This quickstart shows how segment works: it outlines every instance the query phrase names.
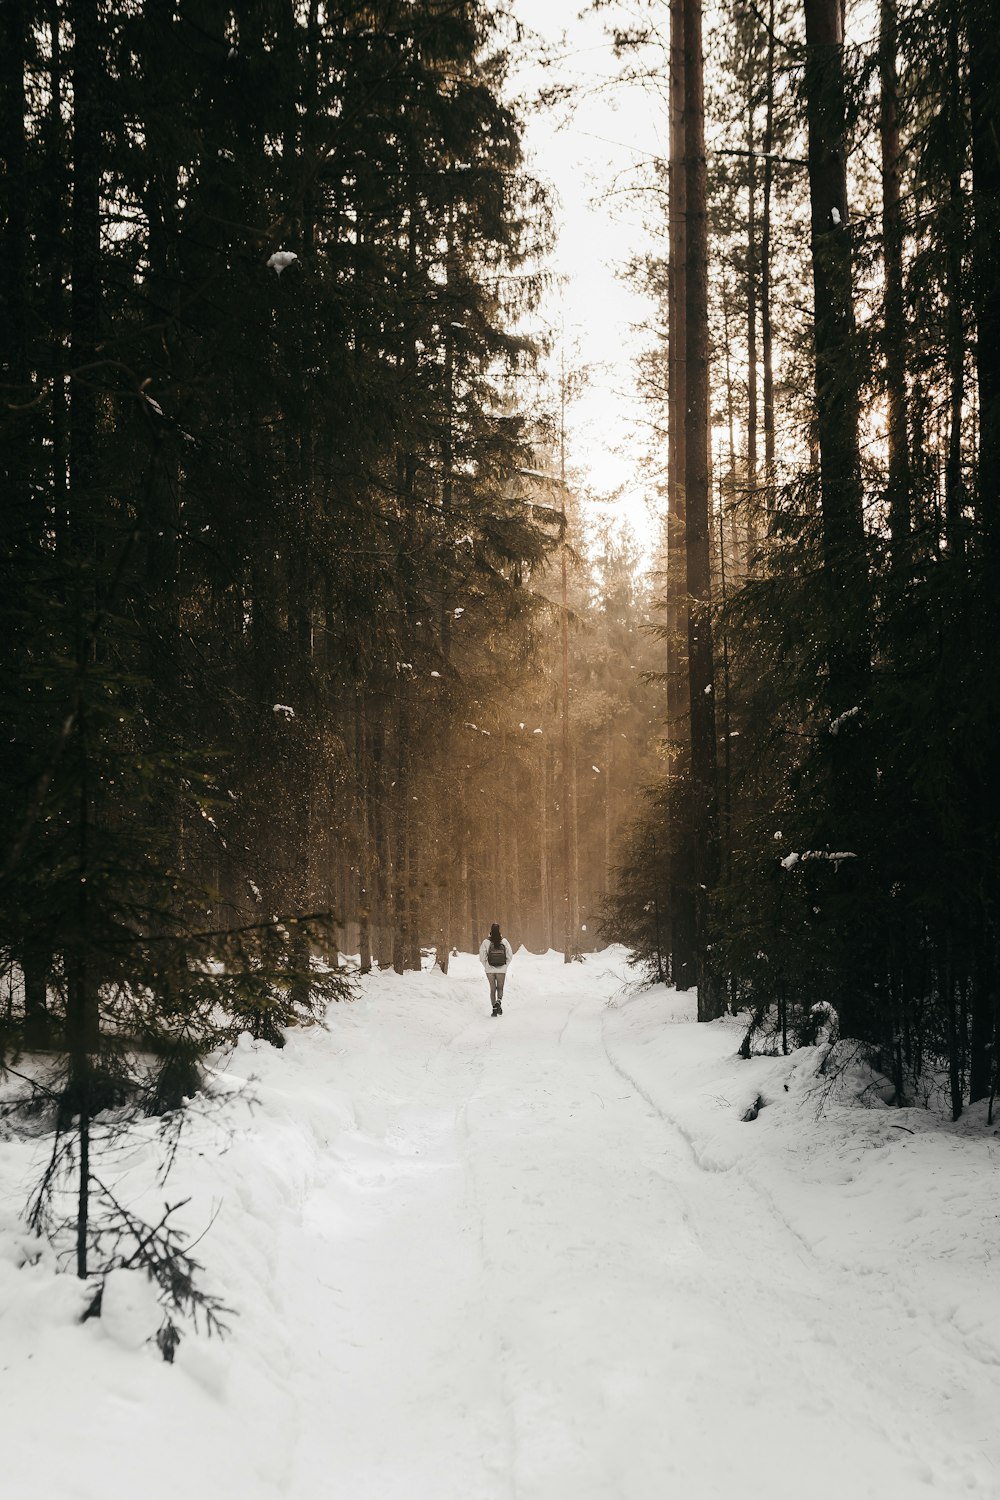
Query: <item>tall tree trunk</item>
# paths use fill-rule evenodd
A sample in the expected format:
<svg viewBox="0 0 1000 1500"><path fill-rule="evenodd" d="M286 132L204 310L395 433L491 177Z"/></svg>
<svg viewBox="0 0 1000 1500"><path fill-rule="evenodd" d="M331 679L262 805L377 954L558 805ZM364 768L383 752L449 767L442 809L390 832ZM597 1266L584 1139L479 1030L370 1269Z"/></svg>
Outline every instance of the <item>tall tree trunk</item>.
<svg viewBox="0 0 1000 1500"><path fill-rule="evenodd" d="M569 676L569 657L566 540L564 536L560 551L561 587L562 701L561 720L562 742L561 771L561 793L563 873L563 943L564 963L572 961L575 949L575 931L573 915L577 897L573 885L574 809L570 786L573 755L570 719Z"/></svg>
<svg viewBox="0 0 1000 1500"><path fill-rule="evenodd" d="M977 495L985 544L987 597L991 599L995 619L996 601L1000 594L1000 128L1000 33L992 0L964 0L969 56L969 84L972 133L972 175L975 223L973 259L973 294L977 327L976 358L979 395L980 450Z"/></svg>
<svg viewBox="0 0 1000 1500"><path fill-rule="evenodd" d="M684 0L670 0L670 150L668 172L669 203L668 388L667 639L666 643L668 770L668 873L666 899L669 923L670 973L676 987L684 990L695 982L695 943L694 882L688 825L681 806L681 779L689 769L690 729L688 718L687 641L689 627L686 562L685 486L686 480L687 362L687 249Z"/></svg>
<svg viewBox="0 0 1000 1500"><path fill-rule="evenodd" d="M91 950L89 902L93 833L90 733L85 698L85 679L92 662L94 646L92 631L96 608L97 541L96 404L93 363L99 342L101 133L99 110L100 68L100 36L97 0L73 0L70 13L73 30L73 190L71 210L71 320L70 497L72 521L71 544L77 569L74 606L79 689L76 716L79 884L72 949L68 955L66 1024L74 1095L79 1107L82 1137L86 1127L92 1055L98 1050L100 1035L98 987ZM87 1183L81 1180L81 1211L85 1216Z"/></svg>
<svg viewBox="0 0 1000 1500"><path fill-rule="evenodd" d="M575 743L572 743L570 753L570 775L569 779L570 805L569 819L571 834L570 852L571 864L571 872L569 925L572 936L572 950L574 956L578 955L581 945L580 886L578 808L578 773Z"/></svg>
<svg viewBox="0 0 1000 1500"><path fill-rule="evenodd" d="M51 380L51 471L53 527L57 552L64 557L68 542L67 482L68 478L68 452L64 292L64 228L66 193L66 167L64 109L64 70L61 31L62 16L60 0L49 0L48 14L49 76L49 105L47 113L46 172L48 199L46 217L49 246L49 272L47 294L49 333L48 373Z"/></svg>
<svg viewBox="0 0 1000 1500"><path fill-rule="evenodd" d="M983 628L996 634L1000 593L1000 126L1000 32L991 0L964 0L969 56L969 86L972 141L972 180L974 211L973 268L973 298L977 328L976 349L980 438L976 499L984 546L984 575L981 587ZM995 776L988 772L982 801L989 811L984 831L985 869L982 888L989 893L984 918L985 931L984 980L978 984L974 998L973 1037L983 1036L991 1022L976 1012L993 1001L993 1042L995 1054L1000 1038L1000 992L996 986L1000 963L996 893L1000 868L1000 823ZM994 651L986 654L983 690L987 708L985 743L995 743L1000 732L1000 687ZM977 1065L976 1092L982 1086ZM994 1068L1000 1071L1000 1059L994 1057Z"/></svg>
<svg viewBox="0 0 1000 1500"><path fill-rule="evenodd" d="M35 944L29 940L21 954L21 962L24 990L24 1044L29 1049L46 1047L50 1041L49 1018L47 1003L48 983L51 964L51 954L46 944Z"/></svg>
<svg viewBox="0 0 1000 1500"><path fill-rule="evenodd" d="M763 369L763 420L768 513L772 510L775 478L775 432L772 297L771 236L773 178L775 63L775 0L769 0L767 45L765 71L766 104L765 108L763 194L761 241L761 346Z"/></svg>
<svg viewBox="0 0 1000 1500"><path fill-rule="evenodd" d="M70 12L74 36L73 59L73 189L71 211L71 326L70 475L78 554L84 559L96 562L94 528L96 509L96 428L97 414L95 361L99 335L100 273L100 184L101 162L99 18L96 0L72 0Z"/></svg>
<svg viewBox="0 0 1000 1500"><path fill-rule="evenodd" d="M371 846L374 852L373 906L376 916L374 924L375 956L380 968L384 969L392 962L393 946L393 914L392 891L393 853L391 846L389 799L385 761L385 709L382 705L371 728L371 794L369 798Z"/></svg>
<svg viewBox="0 0 1000 1500"><path fill-rule="evenodd" d="M746 496L745 507L747 538L747 565L756 550L758 505L758 321L759 250L757 236L757 167L755 121L756 95L756 48L753 47L748 65L747 130L748 164L748 194L746 282L747 336L747 415Z"/></svg>
<svg viewBox="0 0 1000 1500"><path fill-rule="evenodd" d="M603 868L601 886L602 896L606 897L612 888L612 787L613 725L610 718L605 727L604 776L604 807Z"/></svg>
<svg viewBox="0 0 1000 1500"><path fill-rule="evenodd" d="M687 323L686 334L687 400L685 482L687 583L689 603L688 657L691 752L691 790L694 816L695 944L699 1021L719 1016L725 1000L710 953L710 898L719 878L719 844L716 729L711 591L711 483L709 457L709 361L707 179L704 132L704 98L701 0L684 0L687 249L686 260Z"/></svg>
<svg viewBox="0 0 1000 1500"><path fill-rule="evenodd" d="M435 944L435 964L445 976L448 972L452 939L453 913L454 900L452 872L455 853L455 834L454 801L450 788L444 796L443 805L436 820L438 833L436 855L438 875L437 888L437 928ZM446 751L445 765L449 765L451 751Z"/></svg>
<svg viewBox="0 0 1000 1500"><path fill-rule="evenodd" d="M552 909L550 873L548 800L548 747L543 744L541 756L540 790L539 878L541 890L541 946L544 953L552 947Z"/></svg>
<svg viewBox="0 0 1000 1500"><path fill-rule="evenodd" d="M888 478L887 486L892 563L897 572L906 566L910 526L910 488L906 388L907 336L904 303L903 268L903 228L901 210L901 153L899 119L897 65L898 33L896 0L881 0L879 50L880 86L880 131L883 221L882 234L885 279L884 310L885 367L887 400Z"/></svg>
<svg viewBox="0 0 1000 1500"><path fill-rule="evenodd" d="M49 518L31 495L31 420L23 408L29 401L28 309L28 204L25 71L28 16L25 0L11 0L0 7L0 276L0 533L4 537L0 549L6 558L18 551L41 547ZM48 1039L47 983L51 966L50 939L31 926L22 935L20 957L24 988L24 1041L29 1048L45 1045ZM24 660L25 642L20 640L9 661ZM51 331L52 343L58 338L57 324Z"/></svg>
<svg viewBox="0 0 1000 1500"><path fill-rule="evenodd" d="M357 831L358 865L355 908L358 925L359 967L361 974L370 973L372 965L371 936L371 895L372 875L370 798L371 794L370 764L368 746L366 698L362 690L356 688L354 708L354 777L355 799L353 813Z"/></svg>
<svg viewBox="0 0 1000 1500"><path fill-rule="evenodd" d="M948 21L947 58L947 102L949 168L948 172L949 206L945 251L947 299L946 326L946 357L949 393L948 414L948 437L944 492L945 529L948 551L955 561L962 563L965 557L965 510L967 495L963 477L963 419L966 391L964 287L963 258L966 219L962 178L967 160L965 114L958 22L952 15Z"/></svg>
<svg viewBox="0 0 1000 1500"><path fill-rule="evenodd" d="M420 897L420 874L422 854L421 842L415 824L414 799L411 791L405 811L407 824L407 914L406 921L408 945L407 950L407 967L416 972L421 970L422 908Z"/></svg>
<svg viewBox="0 0 1000 1500"><path fill-rule="evenodd" d="M469 916L470 950L473 954L478 953L483 936L480 924L480 899L479 882L476 855L467 863L467 886L469 894Z"/></svg>
<svg viewBox="0 0 1000 1500"><path fill-rule="evenodd" d="M435 961L442 973L447 975L450 960L453 896L452 871L453 867L455 828L452 797L446 794L439 826L443 846L438 864L439 872L438 893L439 911ZM450 322L445 334L444 381L446 408L441 441L442 484L441 489L442 521L446 534L451 525L454 497L455 340ZM453 622L452 599L447 590L442 590L439 620L440 650L446 684L449 680ZM454 218L449 212L446 272L446 293L450 296L455 273ZM445 719L444 742L441 751L444 764L449 766L452 756L450 738Z"/></svg>
<svg viewBox="0 0 1000 1500"><path fill-rule="evenodd" d="M507 872L509 877L510 907L509 921L518 934L523 936L525 925L522 910L521 895L520 842L516 825L512 819L507 830L508 850Z"/></svg>
<svg viewBox="0 0 1000 1500"><path fill-rule="evenodd" d="M6 0L0 8L0 188L0 478L3 490L3 521L11 527L13 537L23 533L37 538L42 530L41 518L28 514L28 424L24 413L16 409L27 402L28 366L27 341L27 217L25 56L27 35L27 8L24 0Z"/></svg>
<svg viewBox="0 0 1000 1500"><path fill-rule="evenodd" d="M867 830L870 822L874 784L867 743L866 713L870 672L868 580L858 437L860 407L846 167L847 123L841 0L805 0L806 42L805 70L815 323L816 430L820 473L821 523L829 723L839 730L823 737L831 777L825 836L858 856L839 879L857 882L866 869ZM871 1026L871 977L869 957L853 927L841 933L841 962L850 977L850 992L841 1005L841 1024L846 1035L867 1036Z"/></svg>
<svg viewBox="0 0 1000 1500"><path fill-rule="evenodd" d="M467 841L463 840L461 848L459 875L461 898L461 907L458 926L463 941L467 941L473 933L473 921L470 909L470 880L468 850ZM476 952L479 944L474 941L468 951Z"/></svg>
<svg viewBox="0 0 1000 1500"><path fill-rule="evenodd" d="M397 974L402 974L407 966L410 954L408 920L409 914L407 881L409 861L409 783L410 765L409 722L406 710L404 688L401 682L396 719L396 768L395 785L392 791L393 829L392 916L392 966Z"/></svg>
<svg viewBox="0 0 1000 1500"><path fill-rule="evenodd" d="M815 373L822 518L823 559L827 597L827 650L831 715L836 717L861 704L866 696L870 669L866 545L863 518L858 434L860 401L853 295L852 249L847 196L846 155L847 132L841 0L805 0L807 50L805 68L815 321ZM829 736L840 775L840 814L849 810L858 787L851 785L845 756L838 752L852 742L851 734Z"/></svg>

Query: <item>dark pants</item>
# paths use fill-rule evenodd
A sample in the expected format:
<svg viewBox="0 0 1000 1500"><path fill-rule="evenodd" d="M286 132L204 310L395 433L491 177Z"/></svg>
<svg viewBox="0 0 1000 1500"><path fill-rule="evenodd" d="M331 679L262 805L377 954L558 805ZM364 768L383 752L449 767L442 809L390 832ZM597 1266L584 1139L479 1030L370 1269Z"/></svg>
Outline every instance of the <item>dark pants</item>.
<svg viewBox="0 0 1000 1500"><path fill-rule="evenodd" d="M506 972L505 970L502 971L488 971L487 976L489 981L491 1002L495 1005L502 999Z"/></svg>

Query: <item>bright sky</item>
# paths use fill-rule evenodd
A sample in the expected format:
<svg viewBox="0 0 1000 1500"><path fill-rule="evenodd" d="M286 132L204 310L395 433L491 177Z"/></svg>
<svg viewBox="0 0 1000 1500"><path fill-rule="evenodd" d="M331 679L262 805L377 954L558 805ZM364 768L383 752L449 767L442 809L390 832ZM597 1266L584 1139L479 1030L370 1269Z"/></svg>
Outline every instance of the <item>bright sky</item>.
<svg viewBox="0 0 1000 1500"><path fill-rule="evenodd" d="M609 515L629 523L645 548L651 546L656 528L654 486L641 461L650 441L645 428L648 418L637 395L635 356L648 339L649 305L620 278L629 260L649 248L650 237L641 220L658 212L647 194L642 202L631 191L640 180L642 164L667 149L666 99L640 84L608 84L630 65L615 58L607 33L612 24L628 24L628 7L613 5L597 14L578 14L586 0L514 0L514 9L529 32L552 48L556 61L544 71L532 59L520 67L514 80L517 90L528 97L553 84L568 85L574 90L567 103L527 114L526 146L530 168L552 185L558 241L550 264L555 277L538 315L553 336L554 351L550 364L553 391L558 392L561 345L568 371L587 370L586 387L572 398L567 419L567 465L593 497L616 497L589 507L592 517Z"/></svg>

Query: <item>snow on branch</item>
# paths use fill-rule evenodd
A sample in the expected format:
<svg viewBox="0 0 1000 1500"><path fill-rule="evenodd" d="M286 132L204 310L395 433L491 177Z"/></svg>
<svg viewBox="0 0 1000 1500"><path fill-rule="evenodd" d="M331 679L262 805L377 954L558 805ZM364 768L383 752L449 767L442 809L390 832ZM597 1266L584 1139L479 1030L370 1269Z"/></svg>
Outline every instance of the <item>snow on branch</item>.
<svg viewBox="0 0 1000 1500"><path fill-rule="evenodd" d="M285 250L278 250L271 255L266 263L268 268L273 269L278 277L289 266L298 259L297 253Z"/></svg>
<svg viewBox="0 0 1000 1500"><path fill-rule="evenodd" d="M843 727L852 719L859 717L860 713L860 707L856 706L841 714L836 718L832 720L829 726L829 733L834 736L838 735Z"/></svg>
<svg viewBox="0 0 1000 1500"><path fill-rule="evenodd" d="M788 871L800 862L813 861L822 861L832 863L838 868L842 862L857 858L856 853L848 851L834 851L808 850L800 853L792 852L780 861L781 866Z"/></svg>

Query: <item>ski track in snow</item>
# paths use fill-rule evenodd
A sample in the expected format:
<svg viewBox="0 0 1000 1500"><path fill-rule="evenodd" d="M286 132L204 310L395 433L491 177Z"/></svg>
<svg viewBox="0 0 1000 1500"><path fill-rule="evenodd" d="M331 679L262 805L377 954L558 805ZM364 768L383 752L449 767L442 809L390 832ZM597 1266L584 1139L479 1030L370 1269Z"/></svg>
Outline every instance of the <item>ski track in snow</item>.
<svg viewBox="0 0 1000 1500"><path fill-rule="evenodd" d="M953 1430L944 1391L957 1377L938 1327L883 1276L874 1297L864 1280L818 1259L763 1191L699 1153L696 1138L625 1068L608 1039L606 993L577 967L522 959L511 971L503 1019L488 1018L481 974L459 959L448 982L476 1016L421 1060L420 1038L407 1029L394 1058L415 1089L400 1081L401 1116L386 1124L385 1149L413 1149L411 1166L380 1171L371 1216L354 1237L335 1232L335 1252L360 1354L325 1372L326 1420L307 1420L289 1495L305 1495L315 1472L337 1476L330 1493L372 1500L514 1497L518 1500L642 1500L670 1492L702 1500L717 1496L997 1494L976 1460L974 1436ZM317 1194L338 1224L344 1176L341 1168ZM910 1361L897 1365L901 1337Z"/></svg>
<svg viewBox="0 0 1000 1500"><path fill-rule="evenodd" d="M908 1201L877 1175L941 1145L886 1140L886 1119L855 1109L823 1122L794 1094L806 1074L794 1058L734 1062L735 1028L692 1025L690 997L629 993L619 952L595 955L582 965L519 953L508 977L503 1018L490 1018L486 984L474 957L454 958L450 976L374 976L360 1001L332 1009L326 1026L292 1037L283 1054L245 1041L229 1065L230 1078L259 1071L254 1110L235 1104L240 1126L228 1148L205 1146L191 1170L197 1191L224 1177L226 1211L198 1251L241 1313L225 1345L186 1338L171 1370L148 1349L124 1352L94 1323L24 1321L25 1341L0 1360L0 1405L9 1475L43 1500L240 1496L239 1500L811 1500L1000 1497L998 1292L977 1321L968 1311L990 1284L987 1244L976 1260L968 1215L957 1229L953 1267L944 1215L923 1256L888 1227L942 1208ZM950 1183L949 1164L994 1173L990 1144L950 1138L936 1182ZM0 1254L0 1310L11 1286L41 1296L52 1276L41 1267L13 1270ZM46 1420L65 1430L60 1402L70 1410L67 1446L37 1481L37 1451ZM760 1085L776 1096L753 1125L732 1124ZM837 1168L821 1167L832 1138Z"/></svg>

